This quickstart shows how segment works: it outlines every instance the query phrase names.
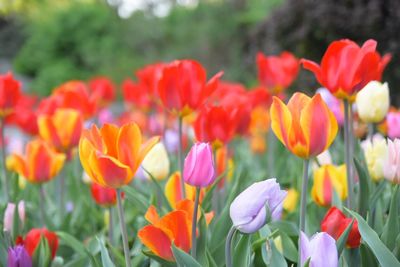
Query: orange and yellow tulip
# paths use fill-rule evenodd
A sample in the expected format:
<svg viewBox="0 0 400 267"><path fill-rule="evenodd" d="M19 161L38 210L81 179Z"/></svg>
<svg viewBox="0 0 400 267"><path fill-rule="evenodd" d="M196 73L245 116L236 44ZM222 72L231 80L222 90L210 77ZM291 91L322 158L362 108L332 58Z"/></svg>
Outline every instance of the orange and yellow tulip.
<svg viewBox="0 0 400 267"><path fill-rule="evenodd" d="M111 124L106 124L99 130L96 125L92 125L91 129L83 131L79 144L79 154L82 165L84 169L92 180L94 182L106 187L118 188L129 183L132 179L138 168L146 155L155 144L159 141L159 137L154 137L148 140L146 143L142 144L142 136L139 127L134 123L128 123L119 128L115 125Z"/></svg>
<svg viewBox="0 0 400 267"><path fill-rule="evenodd" d="M182 190L181 189L181 177L180 172L174 172L169 178L165 186L165 194L168 201L171 206L171 207L176 208L177 203L182 200L183 200L183 198L181 194ZM185 192L186 198L193 201L195 200L195 196L196 188L187 184L185 184ZM200 203L204 195L204 189L202 189L200 195Z"/></svg>
<svg viewBox="0 0 400 267"><path fill-rule="evenodd" d="M286 106L279 98L274 97L270 112L271 122L272 129L277 137L285 146L289 150L298 157L306 159L316 156L326 150L331 144L336 136L338 129L338 125L335 116L322 99L320 95L318 94L311 98L302 93L295 93Z"/></svg>
<svg viewBox="0 0 400 267"><path fill-rule="evenodd" d="M6 163L8 169L16 172L20 175L27 179L30 183L41 183L48 182L57 175L62 168L66 157L63 153L59 153L54 150L49 144L42 140L36 139L29 142L26 146L25 155L23 156L15 154L8 157Z"/></svg>
<svg viewBox="0 0 400 267"><path fill-rule="evenodd" d="M314 171L314 182L311 193L313 199L318 205L325 206L330 206L332 202L334 189L339 198L343 200L347 198L348 193L347 188L346 167L344 164L339 166L335 166L331 164L327 164L329 165L324 165Z"/></svg>
<svg viewBox="0 0 400 267"><path fill-rule="evenodd" d="M68 153L70 150L78 145L82 130L83 126L83 119L81 113L73 109L68 109L60 108L55 111L53 115L49 115L43 114L38 117L38 121L39 135L46 141L50 143L59 151Z"/></svg>

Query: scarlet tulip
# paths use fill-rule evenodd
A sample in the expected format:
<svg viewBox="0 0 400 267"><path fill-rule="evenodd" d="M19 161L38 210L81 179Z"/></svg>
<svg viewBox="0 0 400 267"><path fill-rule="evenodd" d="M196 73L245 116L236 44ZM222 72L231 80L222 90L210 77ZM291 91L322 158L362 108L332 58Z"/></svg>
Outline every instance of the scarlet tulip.
<svg viewBox="0 0 400 267"><path fill-rule="evenodd" d="M289 52L284 51L278 56L266 56L260 52L257 54L258 78L261 84L271 90L271 91L275 96L291 85L297 76L299 69L299 61L294 55Z"/></svg>
<svg viewBox="0 0 400 267"><path fill-rule="evenodd" d="M103 106L108 104L114 100L115 96L115 86L110 79L106 78L108 77L99 76L91 79L88 84L93 96L96 100L100 101L101 105Z"/></svg>
<svg viewBox="0 0 400 267"><path fill-rule="evenodd" d="M15 154L8 157L6 162L7 168L16 172L20 175L24 177L30 182L35 183L39 183L48 182L57 175L63 166L66 157L63 153L58 153L45 142L41 140L36 139L29 142L26 146L25 154L26 155L22 156Z"/></svg>
<svg viewBox="0 0 400 267"><path fill-rule="evenodd" d="M129 79L127 79L123 82L122 86L125 103L133 104L135 106L140 108L145 109L149 108L151 104L151 95L146 91L147 89L145 86L139 83L135 83L135 82Z"/></svg>
<svg viewBox="0 0 400 267"><path fill-rule="evenodd" d="M351 222L353 218L347 218L339 209L335 207L331 207L325 216L321 223L321 231L326 232L330 235L335 239L338 240L339 238ZM347 246L351 248L357 248L360 244L361 236L358 229L358 224L357 220L354 220L353 224L346 242Z"/></svg>
<svg viewBox="0 0 400 267"><path fill-rule="evenodd" d="M382 57L376 50L377 42L371 39L366 41L361 48L352 40L342 39L344 40L335 41L330 44L323 57L320 65L310 60L302 59L301 62L304 68L313 72L320 84L325 87L338 98L354 101L356 93L373 80L380 81L384 69L392 57L388 54Z"/></svg>
<svg viewBox="0 0 400 267"><path fill-rule="evenodd" d="M308 158L316 156L326 150L331 144L336 136L338 128L337 122L334 115L324 102L319 94L311 98L301 93L295 93L289 101L287 106L279 98L274 97L270 112L272 129L279 140L295 155L302 158Z"/></svg>
<svg viewBox="0 0 400 267"><path fill-rule="evenodd" d="M206 72L199 62L191 60L178 60L163 66L161 77L157 83L158 93L160 98L164 106L169 110L182 116L188 115L193 110L197 110L206 100L206 98L210 96L217 87L219 77L222 76L222 72L215 75L207 82Z"/></svg>
<svg viewBox="0 0 400 267"><path fill-rule="evenodd" d="M150 98L154 98L152 99L158 98L158 94L157 90L158 82L161 77L163 69L163 67L167 64L158 62L159 63L155 63L147 65L135 72L138 79L139 84L144 88Z"/></svg>
<svg viewBox="0 0 400 267"><path fill-rule="evenodd" d="M8 73L3 75L0 75L0 118L2 118L6 116L11 114L18 102L21 95L21 85L19 81L15 80L11 72Z"/></svg>
<svg viewBox="0 0 400 267"><path fill-rule="evenodd" d="M21 94L17 103L13 111L6 119L6 123L13 124L17 126L26 133L33 135L38 135L37 113L35 109L36 101L36 97L32 96L24 95Z"/></svg>
<svg viewBox="0 0 400 267"><path fill-rule="evenodd" d="M146 143L142 144L142 136L139 127L133 123L128 123L119 128L111 124L106 124L99 130L96 125L92 125L91 129L84 130L79 144L79 154L82 165L86 172L93 181L105 187L118 188L129 183L132 179L138 168L146 155L154 145L158 142L159 138L155 137L149 139Z"/></svg>
<svg viewBox="0 0 400 267"><path fill-rule="evenodd" d="M50 231L45 228L41 228L41 229L36 228L31 230L30 230L26 236L24 242L24 246L30 256L34 256L33 255L36 249L40 242L41 237L46 238L47 241L51 252L52 258L54 258L56 254L58 247L58 238L56 234L55 233Z"/></svg>
<svg viewBox="0 0 400 267"><path fill-rule="evenodd" d="M113 188L107 188L92 182L91 187L91 193L92 197L98 205L106 207L113 206L116 204L117 198L117 193L115 189Z"/></svg>
<svg viewBox="0 0 400 267"><path fill-rule="evenodd" d="M39 116L38 119L39 135L45 140L51 143L54 147L60 151L68 153L70 150L78 145L82 130L83 126L83 120L82 116L78 111L73 109L68 109L60 108L55 111L53 115L48 115L44 114Z"/></svg>

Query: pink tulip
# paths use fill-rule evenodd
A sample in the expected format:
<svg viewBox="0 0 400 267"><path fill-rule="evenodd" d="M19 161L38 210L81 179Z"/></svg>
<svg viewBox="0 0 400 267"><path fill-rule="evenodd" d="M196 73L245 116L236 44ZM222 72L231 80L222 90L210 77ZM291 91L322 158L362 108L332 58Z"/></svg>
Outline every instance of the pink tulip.
<svg viewBox="0 0 400 267"><path fill-rule="evenodd" d="M396 139L393 141L388 139L388 155L387 159L384 163L383 168L383 173L385 178L393 183L400 184L400 139Z"/></svg>
<svg viewBox="0 0 400 267"><path fill-rule="evenodd" d="M400 138L400 112L389 112L386 118L388 130L388 137L392 139L396 138Z"/></svg>
<svg viewBox="0 0 400 267"><path fill-rule="evenodd" d="M13 203L8 203L6 209L4 213L4 222L3 220L4 226L4 231L8 231L8 232L12 233L13 229L13 221L15 209L16 205ZM25 206L24 201L20 201L18 204L18 211L20 222L23 224L25 221Z"/></svg>
<svg viewBox="0 0 400 267"><path fill-rule="evenodd" d="M210 143L196 143L191 149L185 160L183 173L184 175L184 181L188 184L198 187L206 187L214 182L215 178L215 171L213 159L212 149Z"/></svg>

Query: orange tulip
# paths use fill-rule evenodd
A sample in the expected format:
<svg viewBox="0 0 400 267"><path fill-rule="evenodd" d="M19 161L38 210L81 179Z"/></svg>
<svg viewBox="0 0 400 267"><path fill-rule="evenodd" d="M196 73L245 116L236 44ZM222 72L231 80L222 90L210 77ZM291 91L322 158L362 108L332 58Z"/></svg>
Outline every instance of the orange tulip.
<svg viewBox="0 0 400 267"><path fill-rule="evenodd" d="M331 144L336 136L338 128L337 122L334 115L327 106L318 93L311 98L301 93L295 93L289 101L287 106L279 98L274 97L270 112L271 122L272 129L277 137L286 147L290 151L297 156L303 158L308 158L316 156L326 150Z"/></svg>
<svg viewBox="0 0 400 267"><path fill-rule="evenodd" d="M180 172L174 172L169 178L165 186L165 194L169 203L171 207L176 208L177 203L182 200L183 200L183 198L181 194L181 183L180 181L181 177ZM196 188L187 184L185 184L185 190L187 199L189 199L193 201L195 200L195 194ZM204 189L202 189L200 195L200 203L204 195Z"/></svg>
<svg viewBox="0 0 400 267"><path fill-rule="evenodd" d="M16 154L11 155L7 159L6 165L8 169L16 172L20 175L26 178L29 182L36 183L41 183L48 182L57 175L63 166L66 157L63 153L58 153L53 149L43 140L36 139L29 142L26 146L25 155L21 156Z"/></svg>
<svg viewBox="0 0 400 267"><path fill-rule="evenodd" d="M73 109L57 108L53 115L48 115L44 114L39 116L38 119L39 135L45 140L49 142L58 150L64 152L70 152L70 150L78 145L82 130L83 126L83 119L81 113Z"/></svg>
<svg viewBox="0 0 400 267"><path fill-rule="evenodd" d="M146 155L155 144L160 140L155 136L142 145L142 136L139 127L134 123L128 123L119 128L115 125L111 124L106 124L99 130L96 125L92 125L91 129L84 130L79 144L79 155L83 168L94 182L106 187L118 188L129 183L132 179L138 168Z"/></svg>

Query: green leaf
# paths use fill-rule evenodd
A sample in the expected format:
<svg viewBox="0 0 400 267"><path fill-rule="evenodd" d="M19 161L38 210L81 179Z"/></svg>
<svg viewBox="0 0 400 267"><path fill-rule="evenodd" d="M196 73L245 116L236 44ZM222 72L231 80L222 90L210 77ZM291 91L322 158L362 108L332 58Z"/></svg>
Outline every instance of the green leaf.
<svg viewBox="0 0 400 267"><path fill-rule="evenodd" d="M153 253L149 250L142 250L142 253L148 257L156 261L162 265L160 266L177 266L172 262L170 262L162 258L161 258Z"/></svg>
<svg viewBox="0 0 400 267"><path fill-rule="evenodd" d="M386 185L386 181L381 181L377 187L375 189L370 199L370 205L371 209L373 209L377 203L377 201L382 197L384 190L385 192Z"/></svg>
<svg viewBox="0 0 400 267"><path fill-rule="evenodd" d="M170 210L171 212L172 208L168 200L165 195L164 191L161 186L158 180L154 178L154 176L144 168L142 167L141 167L149 176L151 180L155 185L158 192L158 196L162 196L161 197L166 206L169 212Z"/></svg>
<svg viewBox="0 0 400 267"><path fill-rule="evenodd" d="M236 246L233 251L233 261L232 263L234 267L242 267L249 266L250 258L250 250L251 248L250 243L250 239L251 235L247 234L241 234L240 238Z"/></svg>
<svg viewBox="0 0 400 267"><path fill-rule="evenodd" d="M96 238L100 246L101 252L101 256L102 266L107 267L115 267L115 266L110 257L108 251L105 246L103 242L97 237Z"/></svg>
<svg viewBox="0 0 400 267"><path fill-rule="evenodd" d="M291 238L283 232L280 232L281 241L282 243L283 253L284 257L288 259L293 262L296 262L298 258L298 252L296 246Z"/></svg>
<svg viewBox="0 0 400 267"><path fill-rule="evenodd" d="M374 256L373 258L373 254L369 248L365 244L361 244L360 246L360 250L361 266L376 267L378 267L377 261L376 260Z"/></svg>
<svg viewBox="0 0 400 267"><path fill-rule="evenodd" d="M210 250L209 252L208 248L206 248L206 253L209 267L218 267L218 266L212 256Z"/></svg>
<svg viewBox="0 0 400 267"><path fill-rule="evenodd" d="M202 204L205 210L209 210L208 209L211 205L211 201L213 194L214 191L217 186L224 176L227 174L228 170L226 170L221 174L219 175L211 186L207 191L203 199Z"/></svg>
<svg viewBox="0 0 400 267"><path fill-rule="evenodd" d="M32 257L32 262L33 266L48 267L50 266L52 258L51 257L51 252L48 243L47 239L45 237L41 236L39 244L36 248Z"/></svg>
<svg viewBox="0 0 400 267"><path fill-rule="evenodd" d="M311 258L309 258L303 266L304 267L309 267L310 265Z"/></svg>
<svg viewBox="0 0 400 267"><path fill-rule="evenodd" d="M351 215L357 219L359 231L363 240L370 248L382 267L387 267L400 266L400 263L385 245L381 241L376 233L366 222L360 215L353 211L346 209Z"/></svg>
<svg viewBox="0 0 400 267"><path fill-rule="evenodd" d="M201 267L200 263L199 263L190 255L182 250L178 248L173 244L172 247L172 251L174 255L178 267Z"/></svg>
<svg viewBox="0 0 400 267"><path fill-rule="evenodd" d="M270 252L269 258L269 262L265 264L267 264L267 266L274 267L287 267L287 263L284 257L278 250L273 240L269 240L265 245L271 247L267 250Z"/></svg>
<svg viewBox="0 0 400 267"><path fill-rule="evenodd" d="M106 243L108 248L111 253L112 258L118 266L123 266L125 264L125 260L124 256L120 251L120 250L116 248L112 245L110 243L108 239L107 238Z"/></svg>
<svg viewBox="0 0 400 267"><path fill-rule="evenodd" d="M336 243L337 248L338 252L339 257L340 256L345 246L350 232L354 222L354 218L352 221L346 228L338 239Z"/></svg>
<svg viewBox="0 0 400 267"><path fill-rule="evenodd" d="M399 185L396 185L390 204L389 215L383 230L382 236L382 240L387 247L392 251L395 248L397 235L399 232L398 206L398 204Z"/></svg>
<svg viewBox="0 0 400 267"><path fill-rule="evenodd" d="M279 229L280 232L283 232L289 236L296 236L297 238L299 231L297 226L295 223L288 221L273 221L275 222L271 222L268 224L273 230L275 229Z"/></svg>
<svg viewBox="0 0 400 267"><path fill-rule="evenodd" d="M20 230L20 221L18 207L18 202L16 202L15 205L13 216L13 222L12 237L14 241L19 234Z"/></svg>
<svg viewBox="0 0 400 267"><path fill-rule="evenodd" d="M146 211L150 205L148 199L146 198L132 186L125 186L121 188L123 189L122 190L125 194L127 199L132 202L137 206L139 210Z"/></svg>
<svg viewBox="0 0 400 267"><path fill-rule="evenodd" d="M359 194L358 211L361 215L361 216L365 218L367 211L369 207L369 185L370 179L369 174L367 169L361 165L360 161L355 158L354 159L355 167L356 167L359 178L359 182L360 186L359 190Z"/></svg>
<svg viewBox="0 0 400 267"><path fill-rule="evenodd" d="M207 256L206 254L208 229L206 222L205 215L203 211L201 211L201 216L198 224L199 234L198 238L197 239L197 258L199 262L202 266L207 266L208 264Z"/></svg>

